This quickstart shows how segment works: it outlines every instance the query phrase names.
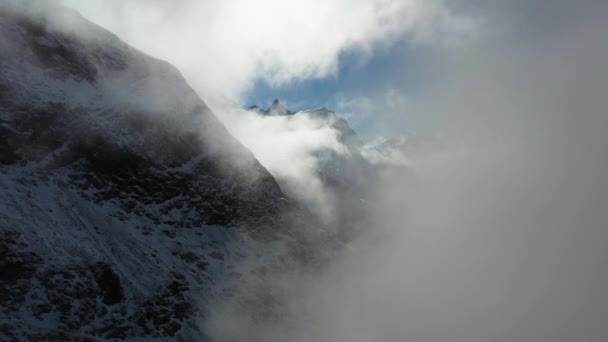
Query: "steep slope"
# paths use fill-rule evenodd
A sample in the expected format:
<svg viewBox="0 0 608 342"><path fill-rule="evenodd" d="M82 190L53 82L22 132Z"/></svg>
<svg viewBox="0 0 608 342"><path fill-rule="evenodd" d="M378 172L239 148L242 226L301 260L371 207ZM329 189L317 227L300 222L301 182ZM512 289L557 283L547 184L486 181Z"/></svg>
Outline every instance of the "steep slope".
<svg viewBox="0 0 608 342"><path fill-rule="evenodd" d="M199 307L221 290L218 284L240 253L229 245L243 245L243 232L277 231L281 223L279 219L290 207L274 179L243 146L233 139L175 68L127 46L115 36L68 9L39 1L3 1L0 8L0 287L0 340L51 340L169 336L198 330Z"/></svg>

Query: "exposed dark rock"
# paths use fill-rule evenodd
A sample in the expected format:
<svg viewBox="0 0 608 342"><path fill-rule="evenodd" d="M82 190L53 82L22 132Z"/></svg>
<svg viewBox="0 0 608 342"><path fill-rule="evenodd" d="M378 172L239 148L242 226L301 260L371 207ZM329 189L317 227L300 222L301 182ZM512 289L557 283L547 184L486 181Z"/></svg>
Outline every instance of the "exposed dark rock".
<svg viewBox="0 0 608 342"><path fill-rule="evenodd" d="M114 272L111 267L111 266L106 263L100 262L93 265L93 272L98 286L101 290L103 294L103 303L107 305L116 304L123 300L124 297L120 279Z"/></svg>
<svg viewBox="0 0 608 342"><path fill-rule="evenodd" d="M32 279L36 273L37 268L42 260L34 252L29 252L29 247L21 240L21 234L11 230L8 229L4 230L0 230L0 286L3 290L0 293L0 301L1 311L17 311L25 301L26 297L32 286Z"/></svg>

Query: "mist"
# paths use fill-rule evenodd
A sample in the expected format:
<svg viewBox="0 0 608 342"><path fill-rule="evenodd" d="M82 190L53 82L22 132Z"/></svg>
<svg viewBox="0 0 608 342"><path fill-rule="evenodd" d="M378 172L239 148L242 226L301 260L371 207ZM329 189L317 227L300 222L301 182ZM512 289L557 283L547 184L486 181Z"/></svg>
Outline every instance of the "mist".
<svg viewBox="0 0 608 342"><path fill-rule="evenodd" d="M604 6L587 3L571 6L560 4L547 13L572 10L563 23L543 23L542 31L526 20L530 36L520 38L521 30L503 27L505 18L524 15L529 8L524 4L503 14L499 5L487 10L488 18L498 20L480 38L464 46L442 51L442 57L432 61L441 75L421 96L414 98L408 109L415 112L419 126L403 128L443 137L443 149L407 165L407 171L392 170L370 184L366 200L371 204L371 226L352 228L361 232L333 257L329 267L317 272L292 272L267 279L266 286L283 294L286 304L275 319L255 324L242 316L233 302L219 320L211 320L211 330L221 339L280 341L574 341L604 341L608 335L605 325L608 310L606 261L608 189L607 169L608 87L608 47L603 41L608 28L603 21Z"/></svg>

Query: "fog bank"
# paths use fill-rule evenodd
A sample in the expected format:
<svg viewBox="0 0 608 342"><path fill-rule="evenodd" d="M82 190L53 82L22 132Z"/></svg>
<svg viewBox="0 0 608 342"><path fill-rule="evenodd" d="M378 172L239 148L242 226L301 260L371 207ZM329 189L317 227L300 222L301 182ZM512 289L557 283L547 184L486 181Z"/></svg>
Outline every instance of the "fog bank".
<svg viewBox="0 0 608 342"><path fill-rule="evenodd" d="M370 183L367 201L372 208L373 226L363 227L364 233L348 243L327 269L311 275L307 270L267 279L265 286L284 295L285 304L271 320L240 325L243 312L211 321L212 331L222 338L234 337L238 340L291 341L532 341L603 341L608 334L605 325L608 309L607 285L608 199L608 138L604 132L608 127L608 68L608 47L603 41L608 27L598 15L572 16L566 24L548 23L536 37L515 40L516 29L506 33L497 27L472 45L448 51L437 62L443 76L421 96L413 99L412 107L422 124L416 128L429 134L439 134L447 143L446 147L402 171L387 172L381 181ZM585 3L585 14L606 9ZM224 329L225 324L244 327L240 329Z"/></svg>

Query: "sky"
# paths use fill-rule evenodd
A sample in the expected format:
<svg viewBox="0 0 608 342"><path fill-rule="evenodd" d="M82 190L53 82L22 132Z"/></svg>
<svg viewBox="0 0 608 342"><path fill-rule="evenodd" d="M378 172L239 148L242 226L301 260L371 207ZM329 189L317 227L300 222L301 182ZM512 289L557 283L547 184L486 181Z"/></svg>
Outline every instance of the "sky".
<svg viewBox="0 0 608 342"><path fill-rule="evenodd" d="M274 99L278 99L293 111L305 110L323 107L330 108L348 119L350 125L366 140L371 140L381 132L388 132L387 127L382 127L373 120L373 113L391 105L391 96L395 97L392 102L400 108L390 108L394 111L399 111L401 115L407 115L405 104L406 97L419 91L424 80L421 74L425 68L424 61L425 55L429 53L428 48L412 46L406 39L402 38L390 46L379 49L371 56L362 56L358 51L342 52L338 58L338 68L335 74L322 78L299 80L277 87L262 79L257 80L251 89L245 93L241 102L245 106L257 105L263 108L267 107ZM403 132L394 131L388 133L396 135Z"/></svg>
<svg viewBox="0 0 608 342"><path fill-rule="evenodd" d="M407 93L417 91L421 82L419 75L424 68L424 56L431 49L454 43L472 33L476 25L475 18L455 15L442 0L419 1L413 0L293 1L265 0L253 2L240 0L226 1L211 0L145 1L94 0L88 1L64 0L66 4L77 9L86 17L115 33L133 46L176 65L204 99L210 101L217 97L225 97L245 107L253 105L265 107L278 98L294 111L326 106L347 117L356 130L364 137L372 137L384 129L376 125L369 111L396 110L386 106L387 97L402 103Z"/></svg>

